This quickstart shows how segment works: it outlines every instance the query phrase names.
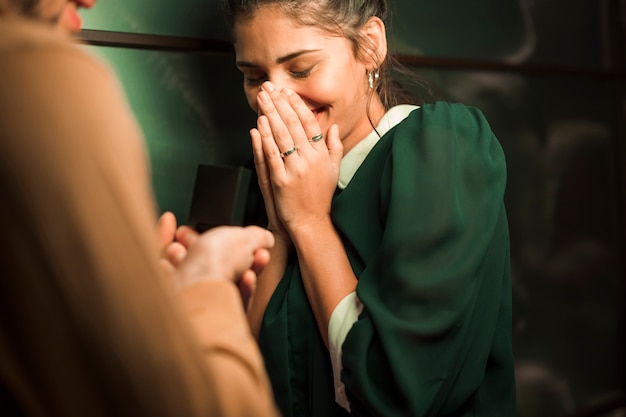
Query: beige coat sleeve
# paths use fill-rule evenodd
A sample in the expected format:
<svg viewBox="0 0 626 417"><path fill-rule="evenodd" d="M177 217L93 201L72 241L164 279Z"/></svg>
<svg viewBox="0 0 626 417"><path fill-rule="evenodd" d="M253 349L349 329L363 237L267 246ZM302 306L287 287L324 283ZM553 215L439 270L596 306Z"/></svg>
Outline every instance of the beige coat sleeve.
<svg viewBox="0 0 626 417"><path fill-rule="evenodd" d="M107 67L78 48L44 30L0 24L0 219L3 223L0 245L0 288L2 311L0 322L0 383L10 394L10 401L0 401L0 407L17 407L27 415L74 416L276 416L272 395L258 350L249 333L235 286L229 282L200 284L175 296L158 266L155 234L156 214L143 138L120 88Z"/></svg>

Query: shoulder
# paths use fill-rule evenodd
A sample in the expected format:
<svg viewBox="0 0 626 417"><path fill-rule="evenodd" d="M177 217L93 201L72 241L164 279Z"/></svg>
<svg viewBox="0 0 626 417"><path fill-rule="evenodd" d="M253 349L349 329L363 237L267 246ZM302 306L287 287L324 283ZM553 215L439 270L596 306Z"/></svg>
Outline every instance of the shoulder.
<svg viewBox="0 0 626 417"><path fill-rule="evenodd" d="M410 113L408 117L397 126L393 146L406 146L417 147L425 151L429 149L466 150L472 149L481 153L496 154L501 154L502 150L498 140L481 110L475 107L469 106L463 104L440 101L423 105Z"/></svg>
<svg viewBox="0 0 626 417"><path fill-rule="evenodd" d="M504 152L498 139L481 111L477 108L456 103L438 102L424 105L414 111L396 127L390 136L390 151L389 156L394 166L402 167L402 172L414 170L416 175L423 175L425 170L435 175L443 175L451 169L467 174L492 177L501 180L506 178L506 162Z"/></svg>
<svg viewBox="0 0 626 417"><path fill-rule="evenodd" d="M0 26L0 91L5 93L0 95L0 108L10 110L15 114L20 111L26 115L43 117L54 120L57 115L68 113L68 117L80 111L82 117L89 117L103 108L115 111L109 104L118 104L125 101L125 95L114 73L107 64L68 36L41 25L15 21Z"/></svg>
<svg viewBox="0 0 626 417"><path fill-rule="evenodd" d="M61 32L56 31L45 25L30 22L21 20L12 20L14 21L3 22L0 26L0 53L4 56L16 57L46 52L52 50L56 53L60 51L76 52L80 50L78 42L71 37Z"/></svg>
<svg viewBox="0 0 626 417"><path fill-rule="evenodd" d="M42 168L67 165L70 157L77 161L83 161L95 154L100 162L108 155L120 159L143 154L142 136L123 91L114 74L104 62L86 51L72 40L45 27L15 22L0 28L0 135L11 139L0 142L0 162L10 157L22 161L32 160L32 149L37 149L42 156L38 161Z"/></svg>
<svg viewBox="0 0 626 417"><path fill-rule="evenodd" d="M493 135L488 122L481 110L477 108L459 103L454 103L442 101L425 104L413 111L405 121L409 127L426 129L438 127L438 126L457 131L462 130L475 131L482 134Z"/></svg>
<svg viewBox="0 0 626 417"><path fill-rule="evenodd" d="M0 81L3 85L12 84L28 84L34 80L49 80L62 78L69 79L96 79L107 82L113 79L112 73L106 64L90 53L81 45L68 36L52 30L48 27L27 22L16 21L3 24L0 28Z"/></svg>

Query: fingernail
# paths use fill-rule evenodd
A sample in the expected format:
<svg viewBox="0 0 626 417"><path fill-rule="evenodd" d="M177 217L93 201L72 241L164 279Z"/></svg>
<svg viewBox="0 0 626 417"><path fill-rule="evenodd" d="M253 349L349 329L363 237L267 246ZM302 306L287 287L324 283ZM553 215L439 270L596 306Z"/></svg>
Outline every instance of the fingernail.
<svg viewBox="0 0 626 417"><path fill-rule="evenodd" d="M263 85L263 89L266 91L271 93L272 92L276 89L275 88L271 82L265 82Z"/></svg>
<svg viewBox="0 0 626 417"><path fill-rule="evenodd" d="M290 96L292 96L294 93L294 91L288 88L284 88L282 91L285 95Z"/></svg>

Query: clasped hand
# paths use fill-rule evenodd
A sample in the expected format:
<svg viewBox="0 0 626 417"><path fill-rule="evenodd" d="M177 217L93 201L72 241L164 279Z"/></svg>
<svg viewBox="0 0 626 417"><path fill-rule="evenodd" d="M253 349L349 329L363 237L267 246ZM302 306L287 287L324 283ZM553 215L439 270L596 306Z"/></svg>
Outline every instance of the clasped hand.
<svg viewBox="0 0 626 417"><path fill-rule="evenodd" d="M289 89L277 90L271 82L264 82L258 96L259 115L256 128L250 131L256 168L267 211L270 229L283 237L304 225L313 225L317 222L329 220L331 201L338 182L340 161L343 155L343 148L340 140L337 126L333 125L325 132L321 132L320 126L313 112L299 96ZM325 140L311 140L321 133L325 136Z"/></svg>

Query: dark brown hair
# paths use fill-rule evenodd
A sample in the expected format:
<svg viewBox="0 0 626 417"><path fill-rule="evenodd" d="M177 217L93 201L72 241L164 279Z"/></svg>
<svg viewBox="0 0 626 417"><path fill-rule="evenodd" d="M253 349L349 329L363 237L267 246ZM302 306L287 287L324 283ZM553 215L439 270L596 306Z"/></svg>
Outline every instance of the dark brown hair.
<svg viewBox="0 0 626 417"><path fill-rule="evenodd" d="M232 30L236 22L243 22L252 18L256 11L267 6L275 7L295 22L303 26L314 26L336 36L343 36L352 43L355 56L371 55L371 48L368 40L361 35L360 30L372 17L379 17L384 23L388 18L389 10L387 0L222 0L222 6L228 26ZM379 96L386 110L398 104L421 104L421 98L414 97L405 85L399 81L397 76L424 89L430 94L431 89L426 81L407 67L401 64L391 53L384 57L371 56L376 60L379 74L375 81L375 86L368 100L368 103L376 92Z"/></svg>

